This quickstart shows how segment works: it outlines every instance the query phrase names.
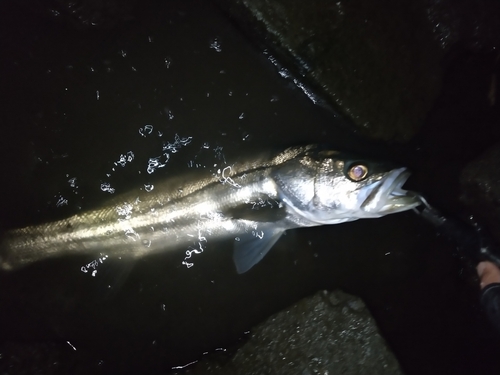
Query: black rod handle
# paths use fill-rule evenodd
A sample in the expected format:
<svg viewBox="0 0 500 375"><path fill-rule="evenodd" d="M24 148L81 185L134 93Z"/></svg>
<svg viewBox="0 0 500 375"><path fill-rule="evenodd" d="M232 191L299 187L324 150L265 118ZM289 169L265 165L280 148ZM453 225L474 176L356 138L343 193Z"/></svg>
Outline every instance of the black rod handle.
<svg viewBox="0 0 500 375"><path fill-rule="evenodd" d="M493 239L491 235L487 230L474 220L472 216L466 221L451 217L443 214L435 208L429 205L425 199L421 196L421 200L423 204L420 208L415 210L421 217L435 227L437 232L448 240L454 243L463 254L471 260L475 262L486 260L493 262L500 267L500 248Z"/></svg>

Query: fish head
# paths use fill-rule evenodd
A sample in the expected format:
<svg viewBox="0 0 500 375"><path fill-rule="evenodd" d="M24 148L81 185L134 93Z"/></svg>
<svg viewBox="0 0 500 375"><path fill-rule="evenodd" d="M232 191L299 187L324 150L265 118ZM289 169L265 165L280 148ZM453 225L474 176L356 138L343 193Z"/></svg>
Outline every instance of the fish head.
<svg viewBox="0 0 500 375"><path fill-rule="evenodd" d="M331 150L310 150L284 164L276 170L273 176L285 204L293 211L311 225L333 224L365 218L377 218L390 214L409 210L421 204L419 199L402 188L410 174L406 168L398 167L386 162L378 162L344 155L339 152Z"/></svg>

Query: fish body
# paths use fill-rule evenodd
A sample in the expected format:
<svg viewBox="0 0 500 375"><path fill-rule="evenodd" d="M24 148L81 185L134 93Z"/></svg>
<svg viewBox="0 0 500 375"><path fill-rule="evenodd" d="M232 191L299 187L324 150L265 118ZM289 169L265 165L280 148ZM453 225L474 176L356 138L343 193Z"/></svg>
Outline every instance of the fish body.
<svg viewBox="0 0 500 375"><path fill-rule="evenodd" d="M234 238L234 259L238 273L245 272L259 262L285 231L294 228L334 224L365 218L374 218L410 209L420 204L419 200L401 188L409 176L405 168L395 168L389 165L346 156L336 151L310 145L290 148L269 159L227 167L220 173L206 179L180 185L168 181L156 186L153 192L118 196L102 208L81 213L59 221L12 230L6 233L0 243L0 267L5 270L13 270L47 258L76 254L101 254L137 258L156 252L195 244L201 246L212 238Z"/></svg>

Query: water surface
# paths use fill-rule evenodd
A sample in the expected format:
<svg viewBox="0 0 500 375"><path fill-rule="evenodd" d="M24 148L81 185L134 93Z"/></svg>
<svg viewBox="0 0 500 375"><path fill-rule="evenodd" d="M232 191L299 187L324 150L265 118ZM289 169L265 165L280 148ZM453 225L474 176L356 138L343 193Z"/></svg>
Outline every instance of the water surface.
<svg viewBox="0 0 500 375"><path fill-rule="evenodd" d="M23 11L15 12L2 26L13 34L6 46L9 58L5 61L3 95L7 104L2 116L0 172L2 176L1 227L12 228L62 218L100 205L122 192L152 190L159 181L185 173L208 175L244 157L297 144L323 142L342 149L411 162L413 150L371 143L351 132L336 114L315 104L274 66L268 56L257 50L210 3L199 1L171 1L140 7L135 19L111 29L81 30ZM317 289L341 287L366 299L409 374L419 354L440 368L455 354L434 355L438 345L459 345L463 352L474 356L466 341L473 333L450 333L447 321L450 309L460 309L457 319L484 327L475 302L456 303L457 295L473 296L440 242L436 244L432 231L410 212L384 218L325 227L289 231L259 265L244 275L237 275L232 260L232 241L211 242L186 262L186 251L156 254L132 263L109 255L72 257L46 261L0 278L1 332L7 343L23 341L27 346L50 342L47 358L56 357L60 363L49 368L72 368L110 371L162 372L238 342L253 325ZM3 353L9 359L9 343Z"/></svg>

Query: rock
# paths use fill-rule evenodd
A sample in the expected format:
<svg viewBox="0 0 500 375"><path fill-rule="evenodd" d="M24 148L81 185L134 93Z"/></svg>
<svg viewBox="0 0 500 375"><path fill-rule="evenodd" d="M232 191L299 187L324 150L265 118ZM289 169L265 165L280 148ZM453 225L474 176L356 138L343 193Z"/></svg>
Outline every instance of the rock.
<svg viewBox="0 0 500 375"><path fill-rule="evenodd" d="M481 221L485 221L497 240L500 241L500 191L498 187L500 186L500 144L497 143L486 151L480 156L468 164L461 173L460 180L462 193L460 198L472 211Z"/></svg>
<svg viewBox="0 0 500 375"><path fill-rule="evenodd" d="M420 1L409 3L392 0L373 2L361 0L332 2L327 0L299 1L239 0L235 1L215 0L235 20L237 24L253 37L257 34L265 48L269 48L280 63L291 69L300 80L305 82L351 120L359 131L373 138L388 140L406 141L413 137L419 129L440 92L443 77L443 69L449 62L448 54L459 44L459 49L482 49L498 41L500 19L495 5L485 1L465 2L458 5L449 1Z"/></svg>
<svg viewBox="0 0 500 375"><path fill-rule="evenodd" d="M223 375L227 374L264 375L277 375L281 374L292 375L327 374L331 375L344 374L370 375L385 374L402 374L398 362L379 333L373 318L364 304L359 298L338 290L331 292L323 291L304 299L287 309L272 316L253 330L250 338L228 363L221 365L205 359L187 372L193 374L208 374Z"/></svg>

